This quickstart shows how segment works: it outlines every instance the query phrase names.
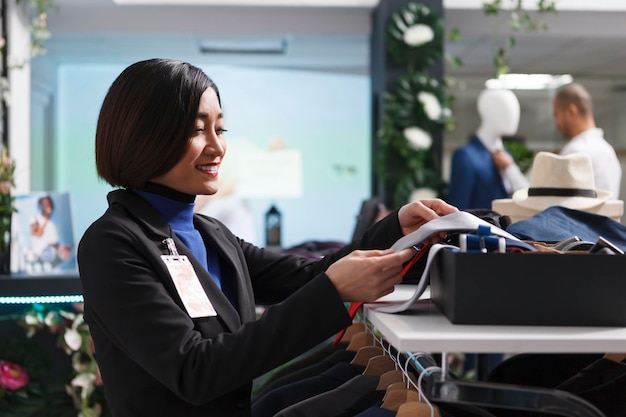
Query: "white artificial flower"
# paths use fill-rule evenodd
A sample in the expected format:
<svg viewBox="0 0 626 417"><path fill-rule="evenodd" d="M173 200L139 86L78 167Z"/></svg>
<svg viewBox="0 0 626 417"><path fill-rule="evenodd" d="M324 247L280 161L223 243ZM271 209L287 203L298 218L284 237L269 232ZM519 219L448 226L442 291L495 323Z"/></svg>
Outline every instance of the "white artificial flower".
<svg viewBox="0 0 626 417"><path fill-rule="evenodd" d="M44 319L44 324L49 327L52 327L58 323L58 322L56 319L56 314L53 312L51 311L47 313Z"/></svg>
<svg viewBox="0 0 626 417"><path fill-rule="evenodd" d="M422 45L431 41L434 39L434 33L431 27L427 25L421 24L418 24L411 26L404 31L403 39L406 44L412 47L416 47Z"/></svg>
<svg viewBox="0 0 626 417"><path fill-rule="evenodd" d="M399 15L396 15L392 18L394 18L394 21L398 29L402 32L404 32L407 28L407 26Z"/></svg>
<svg viewBox="0 0 626 417"><path fill-rule="evenodd" d="M406 10L403 14L404 19L408 22L406 23L412 24L414 21L416 17L414 14L407 11Z"/></svg>
<svg viewBox="0 0 626 417"><path fill-rule="evenodd" d="M422 104L427 115L430 120L439 120L442 115L442 110L441 106L437 97L431 93L427 92L419 92L417 98Z"/></svg>
<svg viewBox="0 0 626 417"><path fill-rule="evenodd" d="M71 321L74 321L76 318L76 314L72 312L64 310L60 310L59 313L62 317Z"/></svg>
<svg viewBox="0 0 626 417"><path fill-rule="evenodd" d="M71 328L67 328L64 334L64 340L68 347L73 351L78 351L82 344L82 338L78 331Z"/></svg>
<svg viewBox="0 0 626 417"><path fill-rule="evenodd" d="M429 149L432 144L432 138L430 134L422 129L414 126L404 129L403 133L408 142L408 146L412 149L417 151Z"/></svg>
<svg viewBox="0 0 626 417"><path fill-rule="evenodd" d="M24 320L27 325L32 326L37 325L39 322L36 315L34 314L27 314L24 316Z"/></svg>
<svg viewBox="0 0 626 417"><path fill-rule="evenodd" d="M88 399L91 394L95 390L96 375L92 373L81 373L71 380L71 385L75 387L80 387L81 391L81 398L84 400Z"/></svg>
<svg viewBox="0 0 626 417"><path fill-rule="evenodd" d="M96 376L92 373L81 373L71 380L71 385L76 387L87 388L91 386L95 383L96 379Z"/></svg>
<svg viewBox="0 0 626 417"><path fill-rule="evenodd" d="M84 318L83 314L77 314L74 319L71 327L73 328L71 329L77 329L84 324Z"/></svg>
<svg viewBox="0 0 626 417"><path fill-rule="evenodd" d="M418 188L414 190L411 194L409 198L409 202L413 202L422 200L427 199L432 199L437 198L438 195L436 191L430 188L424 187L420 188Z"/></svg>

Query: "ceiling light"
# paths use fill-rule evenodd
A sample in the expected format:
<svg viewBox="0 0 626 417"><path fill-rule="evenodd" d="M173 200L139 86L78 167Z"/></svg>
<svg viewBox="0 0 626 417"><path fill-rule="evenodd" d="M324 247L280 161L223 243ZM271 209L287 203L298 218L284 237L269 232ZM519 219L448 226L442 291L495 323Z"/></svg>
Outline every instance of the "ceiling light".
<svg viewBox="0 0 626 417"><path fill-rule="evenodd" d="M288 42L284 39L265 39L263 40L221 40L201 41L199 46L201 53L243 54L286 54Z"/></svg>
<svg viewBox="0 0 626 417"><path fill-rule="evenodd" d="M541 74L503 74L497 79L490 79L485 82L485 86L489 89L532 90L555 89L563 85L571 83L573 81L573 77L568 74L561 75Z"/></svg>

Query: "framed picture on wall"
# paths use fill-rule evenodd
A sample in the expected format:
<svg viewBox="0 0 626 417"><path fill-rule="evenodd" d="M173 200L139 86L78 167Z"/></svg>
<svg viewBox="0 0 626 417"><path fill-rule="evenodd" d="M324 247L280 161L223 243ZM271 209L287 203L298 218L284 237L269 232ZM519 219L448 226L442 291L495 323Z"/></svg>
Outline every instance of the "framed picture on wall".
<svg viewBox="0 0 626 417"><path fill-rule="evenodd" d="M77 269L70 206L70 198L69 193L50 192L34 192L16 196L16 204L17 212L14 216L14 232L12 238L12 256L15 262L13 269L19 273L34 274L47 274L73 270Z"/></svg>

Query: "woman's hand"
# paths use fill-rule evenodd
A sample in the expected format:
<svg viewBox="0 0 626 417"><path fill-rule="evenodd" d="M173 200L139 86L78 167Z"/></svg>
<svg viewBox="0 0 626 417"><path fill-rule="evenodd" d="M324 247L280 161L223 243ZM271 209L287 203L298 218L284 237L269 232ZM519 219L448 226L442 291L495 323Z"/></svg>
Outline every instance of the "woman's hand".
<svg viewBox="0 0 626 417"><path fill-rule="evenodd" d="M335 286L343 301L357 301L372 302L394 291L394 285L401 283L402 278L400 274L403 264L410 260L415 253L414 249L410 248L396 253L389 249L385 250L357 250L338 260L331 265L326 272L327 276Z"/></svg>
<svg viewBox="0 0 626 417"><path fill-rule="evenodd" d="M407 204L400 208L398 214L398 218L403 235L406 235L416 230L429 221L445 215L453 213L458 211L458 209L440 199L426 199Z"/></svg>

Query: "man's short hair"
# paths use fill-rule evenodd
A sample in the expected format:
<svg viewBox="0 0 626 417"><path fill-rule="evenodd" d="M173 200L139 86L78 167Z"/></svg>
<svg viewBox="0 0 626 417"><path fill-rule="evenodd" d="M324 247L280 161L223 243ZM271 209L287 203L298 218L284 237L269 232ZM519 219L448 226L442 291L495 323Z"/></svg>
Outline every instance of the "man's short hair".
<svg viewBox="0 0 626 417"><path fill-rule="evenodd" d="M577 108L579 113L584 117L593 115L593 103L589 93L580 83L570 83L559 89L555 97L555 101L559 108L563 109L572 104Z"/></svg>

